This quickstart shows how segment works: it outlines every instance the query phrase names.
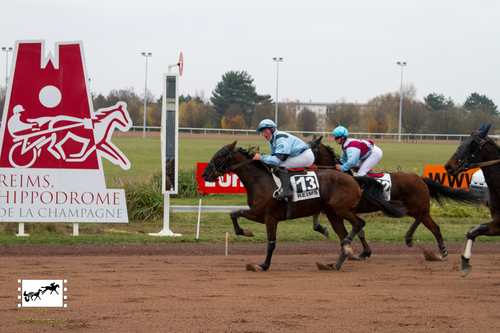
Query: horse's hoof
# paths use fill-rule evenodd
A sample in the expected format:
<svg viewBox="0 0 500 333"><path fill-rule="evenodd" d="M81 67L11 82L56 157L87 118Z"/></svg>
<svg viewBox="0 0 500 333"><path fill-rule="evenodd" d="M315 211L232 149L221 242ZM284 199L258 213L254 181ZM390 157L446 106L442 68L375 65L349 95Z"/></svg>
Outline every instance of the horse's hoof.
<svg viewBox="0 0 500 333"><path fill-rule="evenodd" d="M444 250L446 251L441 252L441 258L443 259L448 255L448 251Z"/></svg>
<svg viewBox="0 0 500 333"><path fill-rule="evenodd" d="M353 254L352 248L350 244L346 244L342 247L346 257L350 260L356 260L356 259Z"/></svg>
<svg viewBox="0 0 500 333"><path fill-rule="evenodd" d="M247 237L254 237L254 235L249 228L245 228L247 229L244 229L244 235Z"/></svg>
<svg viewBox="0 0 500 333"><path fill-rule="evenodd" d="M406 240L406 245L411 248L413 245L413 239L406 239L405 242Z"/></svg>
<svg viewBox="0 0 500 333"><path fill-rule="evenodd" d="M248 271L252 271L256 272L263 271L263 268L261 266L253 264L247 264L246 266L246 270Z"/></svg>
<svg viewBox="0 0 500 333"><path fill-rule="evenodd" d="M339 270L333 266L333 264L331 264L325 265L318 262L316 262L316 266L317 266L319 270Z"/></svg>
<svg viewBox="0 0 500 333"><path fill-rule="evenodd" d="M323 232L322 232L325 237L329 238L329 231L327 227L326 226L323 230Z"/></svg>
<svg viewBox="0 0 500 333"><path fill-rule="evenodd" d="M464 277L468 275L471 271L471 266L469 263L469 258L465 258L463 254L461 257L462 261L461 269L462 277Z"/></svg>
<svg viewBox="0 0 500 333"><path fill-rule="evenodd" d="M366 258L365 255L362 254L360 255L356 258L356 260L361 261L365 261Z"/></svg>

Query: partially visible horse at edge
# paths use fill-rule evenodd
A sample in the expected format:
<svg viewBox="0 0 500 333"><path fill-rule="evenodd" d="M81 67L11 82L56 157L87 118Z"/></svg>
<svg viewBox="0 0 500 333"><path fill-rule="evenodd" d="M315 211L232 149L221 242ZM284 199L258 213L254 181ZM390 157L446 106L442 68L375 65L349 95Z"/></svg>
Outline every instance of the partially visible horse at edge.
<svg viewBox="0 0 500 333"><path fill-rule="evenodd" d="M246 269L256 271L269 269L273 252L276 246L277 223L287 219L287 201L274 199L273 194L277 187L268 166L259 161L253 161L254 154L249 150L245 150L236 147L236 141L223 147L214 155L202 174L204 181L216 182L220 176L231 171L239 177L247 192L247 201L250 209L233 210L230 214L236 232L238 217L243 217L266 225L268 245L266 259L262 265L247 264ZM320 197L293 203L291 219L309 216L324 211L341 242L341 250L337 263L327 265L317 264L319 269L340 269L346 256L353 257L351 243L356 234L362 237L363 233L362 229L365 223L356 213L361 196L361 190L354 178L348 175L330 170L314 170L318 179ZM406 213L405 209L390 202L386 202L380 189L381 185L377 182L366 181L365 185L366 197L381 204L384 212L393 216L402 216ZM352 229L348 234L343 222L344 218L352 224Z"/></svg>
<svg viewBox="0 0 500 333"><path fill-rule="evenodd" d="M486 126L482 125L477 131L472 132L470 136L461 143L455 152L445 165L445 168L450 175L455 176L461 172L473 168L480 167L483 173L490 192L490 198L489 205L492 221L471 228L466 235L467 240L466 245L461 257L462 261L461 269L461 273L463 277L467 275L471 272L472 266L468 263L471 257L472 247L475 240L478 236L496 236L500 235L500 163L500 147L487 136L489 130L491 125Z"/></svg>
<svg viewBox="0 0 500 333"><path fill-rule="evenodd" d="M405 240L408 247L412 247L413 243L413 235L420 223L423 223L431 232L435 237L438 244L439 251L442 259L446 257L448 253L445 247L443 238L439 227L432 218L430 214L430 200L431 198L442 204L447 201L453 201L471 204L478 204L484 202L484 197L480 194L445 186L429 178L401 172L390 173L392 186L391 185L390 198L401 202L407 209L407 214L416 219L405 235ZM326 167L333 167L341 162L339 156L335 154L333 148L325 145L321 142L322 137L308 142L315 156L315 163L319 168ZM368 213L377 211L380 209L368 201L361 205L357 213ZM318 215L314 215L313 225L314 230L321 232L325 229L318 222ZM427 260L436 260L434 256L424 250L424 254Z"/></svg>

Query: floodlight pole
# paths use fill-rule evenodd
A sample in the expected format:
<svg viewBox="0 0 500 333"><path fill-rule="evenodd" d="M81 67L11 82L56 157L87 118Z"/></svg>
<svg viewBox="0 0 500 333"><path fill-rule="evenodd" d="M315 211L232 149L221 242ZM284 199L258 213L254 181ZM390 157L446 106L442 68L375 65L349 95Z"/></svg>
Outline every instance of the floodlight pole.
<svg viewBox="0 0 500 333"><path fill-rule="evenodd" d="M146 124L146 115L147 97L147 69L148 57L152 57L152 53L147 53L143 52L142 55L142 56L146 57L146 61L145 80L145 87L144 106L144 111L143 130L143 138L145 138Z"/></svg>
<svg viewBox="0 0 500 333"><path fill-rule="evenodd" d="M405 62L397 62L397 65L401 66L401 77L400 96L400 103L399 122L399 136L398 141L400 144L401 140L401 132L402 114L402 108L403 90L403 67L407 65L407 63Z"/></svg>
<svg viewBox="0 0 500 333"><path fill-rule="evenodd" d="M12 52L12 47L2 47L2 51L5 51L6 53L6 76L5 78L6 86L7 88L9 78L8 75L8 52Z"/></svg>
<svg viewBox="0 0 500 333"><path fill-rule="evenodd" d="M277 127L278 125L278 91L279 73L279 63L283 61L283 58L276 58L276 57L272 60L277 62L277 75L276 94L276 98L275 105L276 103L275 119L275 123Z"/></svg>

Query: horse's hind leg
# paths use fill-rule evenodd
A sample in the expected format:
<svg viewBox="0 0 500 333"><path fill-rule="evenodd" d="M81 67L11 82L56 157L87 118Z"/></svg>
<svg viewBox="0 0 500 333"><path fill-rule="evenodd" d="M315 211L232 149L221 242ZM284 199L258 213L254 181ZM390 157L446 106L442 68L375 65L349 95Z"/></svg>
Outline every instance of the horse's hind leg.
<svg viewBox="0 0 500 333"><path fill-rule="evenodd" d="M248 237L254 237L254 235L250 230L249 228L243 229L239 226L237 219L239 217L246 217L248 210L241 210L243 209L239 210L231 211L230 214L231 220L232 220L236 235L240 235Z"/></svg>
<svg viewBox="0 0 500 333"><path fill-rule="evenodd" d="M358 236L363 246L363 252L356 258L359 260L365 260L366 258L371 256L371 250L366 239L364 230L360 230L358 233Z"/></svg>
<svg viewBox="0 0 500 333"><path fill-rule="evenodd" d="M421 222L417 219L416 218L413 224L412 224L405 235L405 238L406 244L408 247L412 247L413 243L413 236L416 230L420 224Z"/></svg>
<svg viewBox="0 0 500 333"><path fill-rule="evenodd" d="M443 238L440 229L439 225L436 224L429 214L425 214L427 215L421 217L420 219L422 223L423 224L430 230L435 237L438 244L439 251L441 255L441 258L445 258L448 254L448 252L445 247Z"/></svg>
<svg viewBox="0 0 500 333"><path fill-rule="evenodd" d="M348 233L343 223L343 219L338 216L333 209L326 209L325 213L331 225L333 230L338 236L340 240L342 240L347 237ZM325 265L332 269L339 270L346 258L346 255L344 251L341 246L341 250L337 261L335 264L331 264Z"/></svg>
<svg viewBox="0 0 500 333"><path fill-rule="evenodd" d="M328 238L329 236L329 231L327 227L323 227L320 223L319 225L319 214L315 214L314 216L313 214L313 230L314 230L321 233L322 234L326 237Z"/></svg>

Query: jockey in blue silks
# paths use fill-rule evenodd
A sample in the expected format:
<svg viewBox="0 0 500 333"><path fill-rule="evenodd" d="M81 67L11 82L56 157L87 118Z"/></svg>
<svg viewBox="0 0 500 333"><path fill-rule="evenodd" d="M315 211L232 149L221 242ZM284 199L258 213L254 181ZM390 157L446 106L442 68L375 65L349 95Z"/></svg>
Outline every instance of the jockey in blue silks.
<svg viewBox="0 0 500 333"><path fill-rule="evenodd" d="M360 140L348 138L348 130L343 126L339 126L334 129L333 133L336 143L341 145L342 151L341 164L337 164L335 167L342 172L346 172L357 165L359 169L355 175L360 176L364 176L379 162L383 155L382 150L378 147L370 140Z"/></svg>
<svg viewBox="0 0 500 333"><path fill-rule="evenodd" d="M256 131L261 132L264 137L269 141L271 155L265 155L255 154L254 160L260 160L264 163L281 167L285 169L291 169L304 167L308 167L314 163L314 155L311 149L305 142L294 136L286 132L278 131L275 123L269 119L263 119L260 123ZM276 196L277 199L291 197L293 193L290 187L290 177L279 169L277 174L282 184L283 189L282 193Z"/></svg>

